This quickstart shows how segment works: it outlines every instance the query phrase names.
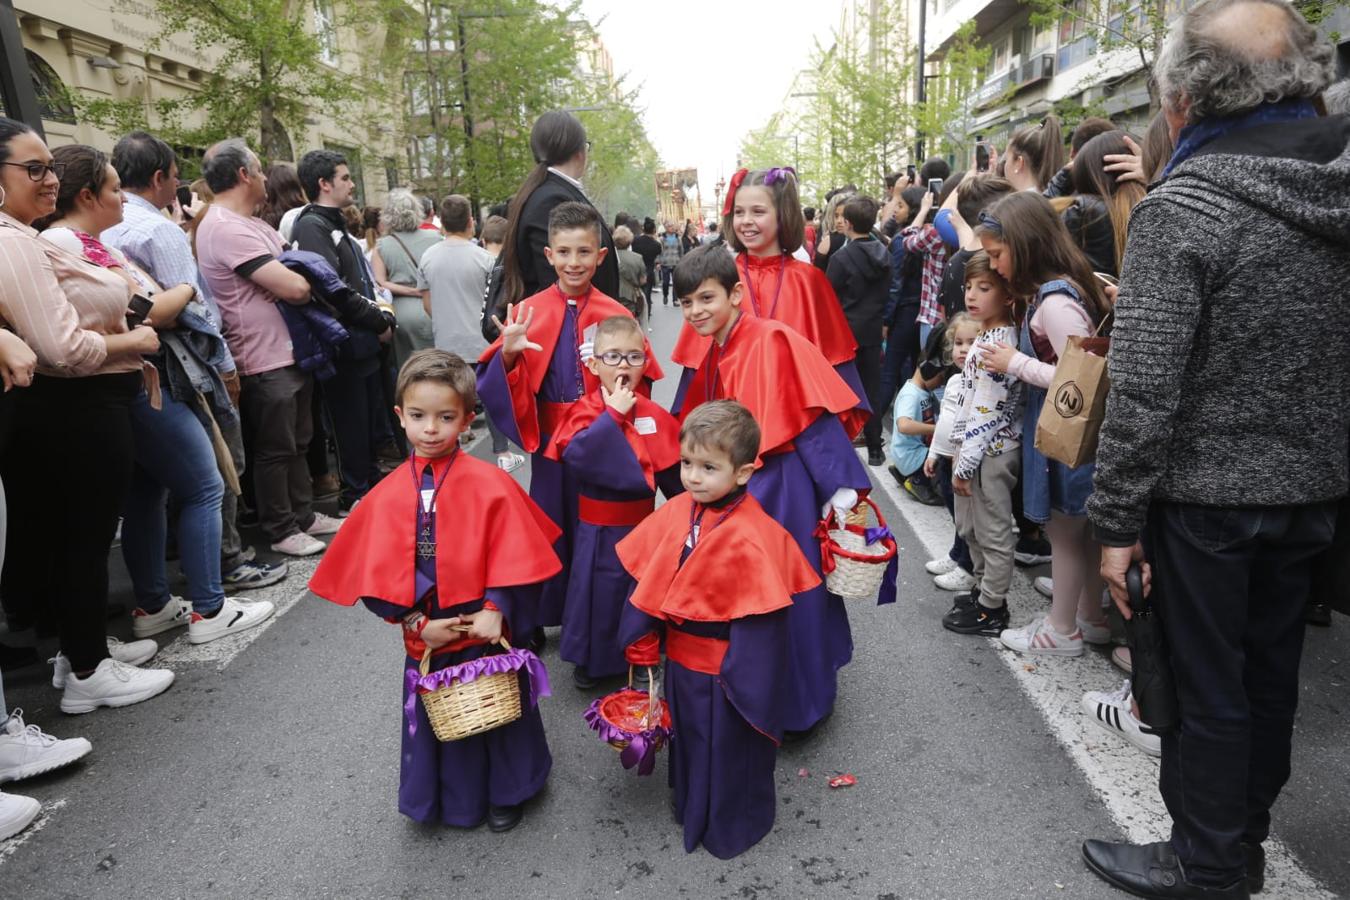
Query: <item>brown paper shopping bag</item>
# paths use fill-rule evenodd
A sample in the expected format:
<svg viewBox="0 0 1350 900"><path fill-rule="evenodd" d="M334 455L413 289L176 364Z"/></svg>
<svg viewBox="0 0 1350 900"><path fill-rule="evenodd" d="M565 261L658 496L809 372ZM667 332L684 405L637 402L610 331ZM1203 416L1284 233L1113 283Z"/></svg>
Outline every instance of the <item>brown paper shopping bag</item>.
<svg viewBox="0 0 1350 900"><path fill-rule="evenodd" d="M1110 338L1069 336L1037 423L1034 446L1047 457L1075 468L1094 459L1109 389L1109 379L1105 356Z"/></svg>

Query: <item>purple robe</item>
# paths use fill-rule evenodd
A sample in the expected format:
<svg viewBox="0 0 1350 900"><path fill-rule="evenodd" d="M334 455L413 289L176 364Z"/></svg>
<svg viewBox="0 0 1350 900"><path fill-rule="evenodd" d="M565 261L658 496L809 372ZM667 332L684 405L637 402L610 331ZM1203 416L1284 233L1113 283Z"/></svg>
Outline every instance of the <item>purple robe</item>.
<svg viewBox="0 0 1350 900"><path fill-rule="evenodd" d="M729 859L749 849L772 830L776 808L774 777L777 741L781 735L784 709L779 685L791 662L785 649L790 609L718 623L682 623L681 630L707 637L720 637L730 641L718 677L692 670L671 660L667 660L665 692L672 716L673 734L669 748L669 782L672 789L676 820L683 825L685 850L690 853L700 844L717 858ZM671 626L626 603L619 636L626 645L653 631L660 633Z"/></svg>
<svg viewBox="0 0 1350 900"><path fill-rule="evenodd" d="M546 458L543 452L552 437L541 428L539 449L531 454L529 495L563 532L553 547L563 565L562 571L544 585L538 608L538 625L555 626L562 624L577 514L577 484L561 463ZM576 401L582 394L582 378L578 373L580 364L574 316L564 315L552 357L543 379L536 402L563 403ZM497 353L488 362L479 364L477 387L482 404L493 422L508 439L520 446L522 443L501 354Z"/></svg>
<svg viewBox="0 0 1350 900"><path fill-rule="evenodd" d="M578 520L572 542L573 552L562 619L560 653L561 659L583 667L592 678L625 674L629 670L618 635L620 615L635 582L619 562L614 548L635 526L602 526ZM619 425L609 414L602 412L592 424L572 437L562 454L564 467L582 495L598 500L629 501L653 497L640 464ZM658 485L668 498L682 490L677 465L657 473Z"/></svg>

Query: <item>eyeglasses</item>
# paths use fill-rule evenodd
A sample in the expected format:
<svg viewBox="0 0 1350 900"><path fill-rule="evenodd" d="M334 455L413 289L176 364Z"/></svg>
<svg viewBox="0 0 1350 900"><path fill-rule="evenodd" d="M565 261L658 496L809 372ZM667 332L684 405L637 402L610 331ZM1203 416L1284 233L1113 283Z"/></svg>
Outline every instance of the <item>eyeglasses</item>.
<svg viewBox="0 0 1350 900"><path fill-rule="evenodd" d="M50 172L55 175L58 180L62 178L66 168L64 164L56 163L51 164L37 163L22 163L4 162L3 165L25 168L31 181L40 182L44 180L47 173Z"/></svg>
<svg viewBox="0 0 1350 900"><path fill-rule="evenodd" d="M644 351L632 351L625 353L615 350L610 350L595 356L608 366L618 366L621 362L625 362L631 367L635 368L644 364L647 358Z"/></svg>

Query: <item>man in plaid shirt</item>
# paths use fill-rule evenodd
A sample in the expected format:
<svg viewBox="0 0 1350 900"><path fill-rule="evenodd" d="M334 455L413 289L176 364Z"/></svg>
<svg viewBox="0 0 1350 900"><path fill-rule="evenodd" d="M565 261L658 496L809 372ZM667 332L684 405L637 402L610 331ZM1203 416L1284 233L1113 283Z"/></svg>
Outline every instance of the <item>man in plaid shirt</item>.
<svg viewBox="0 0 1350 900"><path fill-rule="evenodd" d="M935 198L930 191L926 191L913 224L903 231L905 251L923 254L920 303L917 319L920 326L920 347L926 346L929 335L933 327L943 321L944 314L940 301L941 287L949 252L933 225L926 223Z"/></svg>

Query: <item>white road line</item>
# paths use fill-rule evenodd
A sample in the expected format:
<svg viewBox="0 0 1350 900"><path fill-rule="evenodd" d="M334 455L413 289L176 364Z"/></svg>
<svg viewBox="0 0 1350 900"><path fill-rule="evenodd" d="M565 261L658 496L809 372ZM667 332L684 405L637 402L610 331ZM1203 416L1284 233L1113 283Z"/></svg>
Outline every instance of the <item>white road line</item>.
<svg viewBox="0 0 1350 900"><path fill-rule="evenodd" d="M1078 658L1024 657L1005 649L992 637L988 642L1042 715L1046 723L1130 842L1142 843L1165 839L1170 832L1170 820L1157 787L1158 762L1094 725L1080 712L1080 699L1087 690L1107 690L1118 686L1124 677L1100 654L1090 653ZM953 524L945 508L924 506L905 494L885 469L868 468L874 483L884 490L922 544L916 548L901 547L901 552L920 552L926 560L946 556L953 537ZM1325 889L1274 836L1266 842L1267 867L1266 896L1312 900L1335 900L1335 895ZM1035 593L1028 578L1017 577L1009 597L1015 625L1027 620L1028 609L1043 610L1048 602ZM934 602L941 592L935 589L921 593L916 602L934 604L933 628L941 627L937 619L946 602Z"/></svg>
<svg viewBox="0 0 1350 900"><path fill-rule="evenodd" d="M0 842L0 866L4 865L17 851L23 844L30 840L48 824L53 813L65 807L68 803L64 797L46 804L35 821L28 827L18 834L6 840Z"/></svg>

